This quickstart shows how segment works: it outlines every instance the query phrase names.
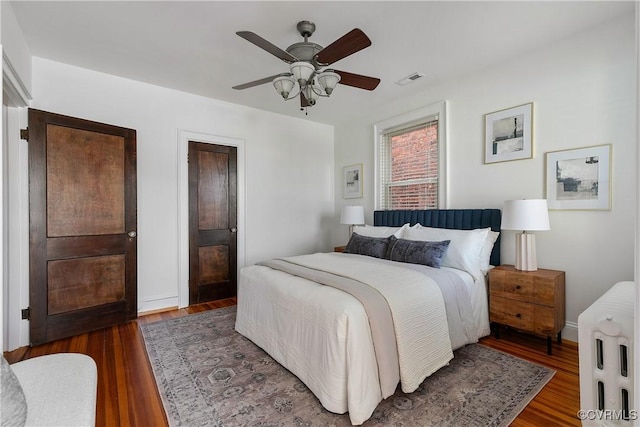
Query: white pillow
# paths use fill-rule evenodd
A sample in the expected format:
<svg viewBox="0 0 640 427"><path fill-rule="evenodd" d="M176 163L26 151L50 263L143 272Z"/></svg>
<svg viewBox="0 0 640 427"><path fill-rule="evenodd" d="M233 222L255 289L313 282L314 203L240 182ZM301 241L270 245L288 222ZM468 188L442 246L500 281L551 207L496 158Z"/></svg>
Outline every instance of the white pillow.
<svg viewBox="0 0 640 427"><path fill-rule="evenodd" d="M405 230L404 238L410 240L435 241L450 240L449 247L442 261L442 266L455 268L466 271L477 281L482 281L484 277L480 264L480 254L491 228L468 230L463 230L423 227L410 227Z"/></svg>
<svg viewBox="0 0 640 427"><path fill-rule="evenodd" d="M490 268L490 259L492 250L495 243L500 233L490 230L487 235L486 239L480 253L480 268L482 272L485 276Z"/></svg>
<svg viewBox="0 0 640 427"><path fill-rule="evenodd" d="M397 238L403 238L404 230L409 227L409 224L406 224L401 227L374 226L369 225L357 226L353 226L353 232L358 234L362 236L373 237L388 237L393 235Z"/></svg>

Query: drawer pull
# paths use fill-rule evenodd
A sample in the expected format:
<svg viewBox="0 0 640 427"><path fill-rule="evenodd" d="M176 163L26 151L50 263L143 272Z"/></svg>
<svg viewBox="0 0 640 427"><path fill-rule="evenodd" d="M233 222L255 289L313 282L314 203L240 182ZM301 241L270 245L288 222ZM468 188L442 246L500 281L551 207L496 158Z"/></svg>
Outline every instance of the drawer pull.
<svg viewBox="0 0 640 427"><path fill-rule="evenodd" d="M516 318L520 318L523 316L519 313L515 315Z"/></svg>
<svg viewBox="0 0 640 427"><path fill-rule="evenodd" d="M520 290L521 289L521 285L517 285L515 288L516 290Z"/></svg>

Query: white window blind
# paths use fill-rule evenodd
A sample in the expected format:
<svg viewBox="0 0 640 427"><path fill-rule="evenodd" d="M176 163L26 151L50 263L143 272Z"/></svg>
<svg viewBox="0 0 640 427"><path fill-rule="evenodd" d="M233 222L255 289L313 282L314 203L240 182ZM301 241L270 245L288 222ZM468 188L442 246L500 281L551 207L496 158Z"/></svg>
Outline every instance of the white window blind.
<svg viewBox="0 0 640 427"><path fill-rule="evenodd" d="M381 209L425 209L438 207L439 146L438 129L438 115L432 115L382 130L380 137L378 159L379 204Z"/></svg>

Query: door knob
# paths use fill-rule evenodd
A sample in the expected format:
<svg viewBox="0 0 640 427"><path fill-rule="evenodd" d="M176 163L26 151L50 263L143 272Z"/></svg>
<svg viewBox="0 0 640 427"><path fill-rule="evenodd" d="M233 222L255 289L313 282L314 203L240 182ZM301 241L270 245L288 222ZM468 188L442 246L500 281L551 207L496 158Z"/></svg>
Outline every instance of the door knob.
<svg viewBox="0 0 640 427"><path fill-rule="evenodd" d="M130 231L129 233L128 231L128 236L131 238L133 238L137 236L137 235L136 231Z"/></svg>
<svg viewBox="0 0 640 427"><path fill-rule="evenodd" d="M237 232L237 228L236 227L232 227L230 230L231 233L235 233Z"/></svg>

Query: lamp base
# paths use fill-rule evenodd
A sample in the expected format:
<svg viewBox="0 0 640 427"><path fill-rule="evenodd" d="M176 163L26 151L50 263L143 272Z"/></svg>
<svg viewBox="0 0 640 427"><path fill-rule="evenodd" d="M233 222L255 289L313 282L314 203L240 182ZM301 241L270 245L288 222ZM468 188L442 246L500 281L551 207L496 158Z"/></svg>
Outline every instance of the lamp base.
<svg viewBox="0 0 640 427"><path fill-rule="evenodd" d="M523 271L537 271L537 263L535 241L535 234L523 232L516 234L516 252L515 269Z"/></svg>

